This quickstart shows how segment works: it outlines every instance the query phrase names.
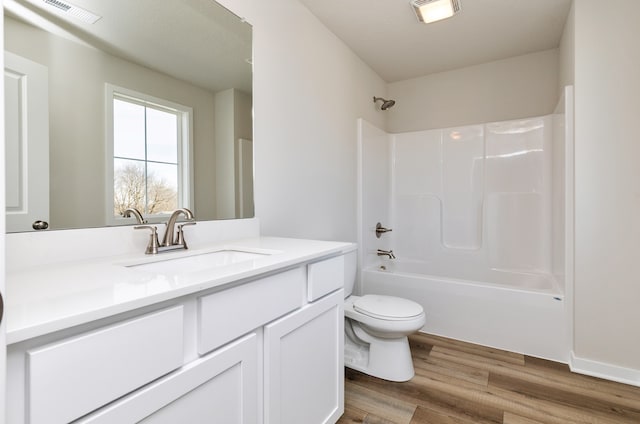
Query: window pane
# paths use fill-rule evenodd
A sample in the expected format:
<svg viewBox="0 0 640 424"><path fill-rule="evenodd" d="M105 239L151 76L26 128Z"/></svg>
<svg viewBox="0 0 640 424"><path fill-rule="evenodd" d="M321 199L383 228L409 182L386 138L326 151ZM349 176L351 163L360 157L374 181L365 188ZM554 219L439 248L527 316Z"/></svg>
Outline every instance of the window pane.
<svg viewBox="0 0 640 424"><path fill-rule="evenodd" d="M177 163L178 144L177 135L177 116L173 113L150 108L147 108L147 148L148 160L153 161L162 162Z"/></svg>
<svg viewBox="0 0 640 424"><path fill-rule="evenodd" d="M145 169L144 162L132 160L114 159L114 216L121 216L126 209L131 207L135 208L144 213L145 209L145 194L146 190Z"/></svg>
<svg viewBox="0 0 640 424"><path fill-rule="evenodd" d="M114 156L113 160L114 172L114 215L119 217L126 208L136 208L146 216L164 214L169 214L181 206L178 202L184 192L188 192L188 181L183 181L179 172L182 166L189 167L188 163L179 163L181 148L187 148L189 140L183 140L179 131L182 116L189 117L189 111L173 111L173 105L165 104L165 101L140 94L139 100L133 100L114 94L113 101L113 127L114 133L113 146ZM136 96L135 92L126 95Z"/></svg>
<svg viewBox="0 0 640 424"><path fill-rule="evenodd" d="M169 213L178 208L177 202L178 186L178 169L177 165L171 165L148 162L148 191L147 210L149 214Z"/></svg>
<svg viewBox="0 0 640 424"><path fill-rule="evenodd" d="M114 156L135 159L145 159L145 107L118 99L113 99L113 108L114 152Z"/></svg>

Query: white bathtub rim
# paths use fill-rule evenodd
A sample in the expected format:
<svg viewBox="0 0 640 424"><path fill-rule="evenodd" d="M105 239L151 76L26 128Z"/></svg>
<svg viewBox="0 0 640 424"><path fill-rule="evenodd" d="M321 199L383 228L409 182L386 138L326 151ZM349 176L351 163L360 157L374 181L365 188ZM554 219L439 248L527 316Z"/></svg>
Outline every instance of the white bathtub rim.
<svg viewBox="0 0 640 424"><path fill-rule="evenodd" d="M392 270L386 270L380 269L380 264L376 265L372 265L362 270L362 281L366 282L366 274L371 273L389 275L400 277L417 279L434 280L444 282L476 287L480 286L485 287L489 287L502 290L520 293L525 292L553 296L556 300L563 301L565 296L556 280L550 275L553 287L543 289L527 287L517 287L501 284L482 281L470 280L448 277L437 275L412 273Z"/></svg>

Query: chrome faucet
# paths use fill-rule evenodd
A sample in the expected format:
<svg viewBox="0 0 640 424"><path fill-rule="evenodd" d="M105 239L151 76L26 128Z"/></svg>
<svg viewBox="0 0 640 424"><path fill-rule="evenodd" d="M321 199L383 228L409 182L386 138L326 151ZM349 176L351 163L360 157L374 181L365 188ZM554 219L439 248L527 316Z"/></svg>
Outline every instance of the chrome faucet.
<svg viewBox="0 0 640 424"><path fill-rule="evenodd" d="M187 247L185 240L184 242L183 225L195 225L194 216L190 210L186 208L179 208L174 211L169 218L166 224L166 230L162 241L160 244L161 247L180 246L186 249ZM189 222L178 225L178 237L174 237L174 229L177 219L181 214L185 216Z"/></svg>
<svg viewBox="0 0 640 424"><path fill-rule="evenodd" d="M143 219L142 215L137 209L132 207L133 208L127 208L122 214L123 217L128 218L132 216L136 218L137 224L145 224L146 220Z"/></svg>
<svg viewBox="0 0 640 424"><path fill-rule="evenodd" d="M378 249L377 251L377 255L380 256L386 256L390 259L396 259L396 258L392 250L387 250L389 251Z"/></svg>
<svg viewBox="0 0 640 424"><path fill-rule="evenodd" d="M183 227L189 225L196 225L193 213L188 208L181 208L174 211L167 222L164 236L161 244L158 240L157 227L152 225L143 225L135 226L134 229L149 229L151 232L149 242L145 251L146 254L156 254L161 252L179 249L187 249L188 247L184 235ZM174 228L178 218L182 213L189 221L183 223L177 224L177 235L175 236Z"/></svg>

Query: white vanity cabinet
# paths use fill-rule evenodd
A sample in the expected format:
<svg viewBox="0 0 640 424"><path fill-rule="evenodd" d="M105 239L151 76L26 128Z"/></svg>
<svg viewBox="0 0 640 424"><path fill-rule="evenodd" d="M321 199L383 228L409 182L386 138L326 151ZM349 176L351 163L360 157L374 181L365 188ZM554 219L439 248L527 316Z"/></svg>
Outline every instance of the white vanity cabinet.
<svg viewBox="0 0 640 424"><path fill-rule="evenodd" d="M344 392L343 349L344 337L343 290L340 290L266 326L265 333L265 424L328 423L335 423L344 411Z"/></svg>
<svg viewBox="0 0 640 424"><path fill-rule="evenodd" d="M31 424L82 423L86 424L137 423L167 424L180 423L269 424L307 423L312 424L335 423L344 411L343 390L343 299L344 259L341 255L295 264L260 275L127 312L121 319L115 316L10 345L8 351L8 422Z"/></svg>
<svg viewBox="0 0 640 424"><path fill-rule="evenodd" d="M265 345L265 424L286 424L309 423L320 424L336 422L344 410L344 373L343 369L344 319L344 256L340 256L307 265L307 298L309 303L302 308L266 326L264 331Z"/></svg>

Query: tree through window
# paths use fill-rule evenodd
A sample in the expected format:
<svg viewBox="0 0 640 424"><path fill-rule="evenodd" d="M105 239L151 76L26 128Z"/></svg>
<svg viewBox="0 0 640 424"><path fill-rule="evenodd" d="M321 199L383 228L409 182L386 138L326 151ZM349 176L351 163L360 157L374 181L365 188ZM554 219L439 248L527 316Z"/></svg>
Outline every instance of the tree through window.
<svg viewBox="0 0 640 424"><path fill-rule="evenodd" d="M113 217L119 217L128 208L136 208L146 216L169 214L178 207L188 206L183 195L189 191L184 176L186 150L184 146L188 146L188 140L184 140L186 134L184 130L190 111L178 109L161 104L159 99L150 102L143 94L138 97L113 91L112 97L113 195Z"/></svg>

